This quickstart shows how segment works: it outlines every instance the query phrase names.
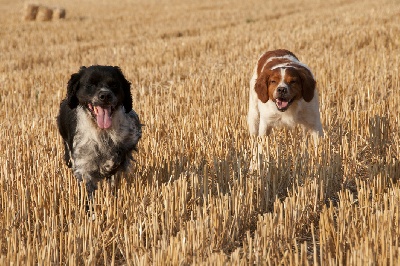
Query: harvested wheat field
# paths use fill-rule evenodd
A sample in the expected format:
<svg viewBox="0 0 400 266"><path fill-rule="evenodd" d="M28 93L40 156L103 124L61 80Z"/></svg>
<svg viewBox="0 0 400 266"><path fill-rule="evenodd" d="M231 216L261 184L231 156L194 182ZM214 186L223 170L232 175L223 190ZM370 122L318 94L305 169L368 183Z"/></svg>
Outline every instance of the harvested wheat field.
<svg viewBox="0 0 400 266"><path fill-rule="evenodd" d="M398 1L289 0L283 1L240 0L224 1L185 1L181 0L135 1L122 0L106 1L39 1L43 6L66 8L66 18L46 21L23 21L23 1L0 0L0 226L1 232L0 265L354 265L400 265L400 249L400 5ZM92 214L86 213L75 177L63 162L63 145L55 124L59 103L65 96L68 79L81 67L95 64L120 66L128 80L132 81L133 106L145 125L135 163L113 189L106 181L100 184L95 196ZM316 151L309 136L304 137L301 130L274 130L268 138L253 139L249 135L246 119L248 104L248 84L258 57L263 52L279 48L289 49L311 68L317 78L321 116L325 134ZM263 147L260 168L249 172L252 147L257 141Z"/></svg>

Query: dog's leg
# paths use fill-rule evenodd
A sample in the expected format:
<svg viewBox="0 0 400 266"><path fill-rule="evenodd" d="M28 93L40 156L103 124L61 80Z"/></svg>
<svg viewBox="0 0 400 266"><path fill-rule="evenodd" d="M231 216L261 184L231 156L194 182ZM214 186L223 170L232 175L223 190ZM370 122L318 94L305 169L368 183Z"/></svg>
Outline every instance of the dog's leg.
<svg viewBox="0 0 400 266"><path fill-rule="evenodd" d="M257 137L252 136L251 139L251 157L249 169L251 172L259 170L259 145L257 139Z"/></svg>
<svg viewBox="0 0 400 266"><path fill-rule="evenodd" d="M115 175L112 175L110 179L110 185L112 190L114 190L115 186Z"/></svg>
<svg viewBox="0 0 400 266"><path fill-rule="evenodd" d="M313 139L313 140L315 155L317 155L318 151L319 138L320 134L318 131L313 130L311 131L311 135Z"/></svg>
<svg viewBox="0 0 400 266"><path fill-rule="evenodd" d="M94 219L94 193L97 188L97 186L95 182L91 181L87 181L85 184L86 188L87 197L85 197L85 209L88 214L91 214L91 212Z"/></svg>
<svg viewBox="0 0 400 266"><path fill-rule="evenodd" d="M254 88L255 86L257 76L256 71L256 69L250 81L249 100L249 102L247 120L249 128L250 134L256 136L258 135L260 119L260 115L258 107L258 97L256 93Z"/></svg>
<svg viewBox="0 0 400 266"><path fill-rule="evenodd" d="M303 131L304 136L309 132L311 135L313 139L315 148L317 149L319 141L324 135L320 115L318 102L318 94L316 93L314 97L310 103L310 106L304 110L304 112L302 118L299 122L301 124Z"/></svg>
<svg viewBox="0 0 400 266"><path fill-rule="evenodd" d="M259 115L255 116L251 115L249 110L248 121L249 131L251 135L256 136L258 135L260 119L259 120Z"/></svg>
<svg viewBox="0 0 400 266"><path fill-rule="evenodd" d="M249 170L251 171L260 170L262 159L262 151L261 142L260 144L261 138L259 137L267 136L271 133L272 129L271 126L262 119L261 118L259 128L258 137L252 137L252 157Z"/></svg>
<svg viewBox="0 0 400 266"><path fill-rule="evenodd" d="M313 140L315 155L317 155L318 147L319 142L321 137L325 136L324 135L321 124L314 125L312 126L302 124L301 126L303 133L304 138L307 139L307 134L310 134Z"/></svg>
<svg viewBox="0 0 400 266"><path fill-rule="evenodd" d="M324 137L324 135L323 130L321 124L320 126L315 128L312 131L311 129L311 134L313 138L315 146L316 145L318 145L319 139Z"/></svg>
<svg viewBox="0 0 400 266"><path fill-rule="evenodd" d="M249 131L251 135L256 136L258 135L260 123L260 116L257 104L253 102L250 100L248 113L247 120L249 128Z"/></svg>
<svg viewBox="0 0 400 266"><path fill-rule="evenodd" d="M89 174L85 173L82 173L78 171L74 171L74 174L79 183L78 192L79 201L83 204L83 202L85 206L85 210L88 214L90 210L94 211L93 207L91 208L89 207L94 205L93 199L94 197L94 193L97 188L97 183L94 179L93 181L92 178ZM86 190L86 194L84 193L83 188L83 183L85 186Z"/></svg>
<svg viewBox="0 0 400 266"><path fill-rule="evenodd" d="M107 177L107 181L111 194L114 196L118 195L117 194L117 188L116 186L118 181L119 183L119 176L116 175L118 174L113 174L115 175L111 175L108 179Z"/></svg>
<svg viewBox="0 0 400 266"><path fill-rule="evenodd" d="M64 159L66 164L68 168L71 168L73 166L73 162L71 154L71 150L70 150L69 146L66 141L63 141L64 145Z"/></svg>
<svg viewBox="0 0 400 266"><path fill-rule="evenodd" d="M85 186L86 188L86 194L83 188L83 186L84 182L81 174L79 173L75 173L75 176L78 182L78 203L84 205L85 209L85 212L89 212L90 208L89 207L92 196L89 196L87 185Z"/></svg>
<svg viewBox="0 0 400 266"><path fill-rule="evenodd" d="M272 127L270 125L267 121L264 120L266 119L261 119L260 123L259 128L258 136L260 137L264 136L268 136L271 132L272 131Z"/></svg>
<svg viewBox="0 0 400 266"><path fill-rule="evenodd" d="M97 185L92 181L89 181L85 183L86 188L87 196L89 200L93 200L93 196L96 189L97 189Z"/></svg>

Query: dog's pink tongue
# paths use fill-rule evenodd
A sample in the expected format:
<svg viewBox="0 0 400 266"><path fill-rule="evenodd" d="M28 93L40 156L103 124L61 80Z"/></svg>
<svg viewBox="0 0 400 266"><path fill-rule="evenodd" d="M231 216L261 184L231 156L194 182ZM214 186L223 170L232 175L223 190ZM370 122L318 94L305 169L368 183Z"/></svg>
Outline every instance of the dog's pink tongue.
<svg viewBox="0 0 400 266"><path fill-rule="evenodd" d="M276 103L278 107L278 108L282 109L287 107L288 106L288 102L287 101L283 101L278 99L277 98Z"/></svg>
<svg viewBox="0 0 400 266"><path fill-rule="evenodd" d="M110 127L112 123L111 114L111 107L107 108L103 108L99 106L96 107L97 111L97 123L99 127L99 128L106 129Z"/></svg>

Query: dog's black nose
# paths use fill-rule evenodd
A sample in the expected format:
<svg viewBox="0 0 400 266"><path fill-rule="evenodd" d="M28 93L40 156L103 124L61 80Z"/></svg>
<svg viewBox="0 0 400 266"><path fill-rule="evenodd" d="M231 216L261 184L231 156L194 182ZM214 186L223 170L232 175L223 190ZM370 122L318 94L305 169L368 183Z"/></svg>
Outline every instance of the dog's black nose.
<svg viewBox="0 0 400 266"><path fill-rule="evenodd" d="M108 103L112 100L112 96L111 92L105 91L103 91L99 93L99 99L103 102Z"/></svg>
<svg viewBox="0 0 400 266"><path fill-rule="evenodd" d="M287 92L287 88L285 87L278 87L277 90L278 93L281 94L286 94Z"/></svg>

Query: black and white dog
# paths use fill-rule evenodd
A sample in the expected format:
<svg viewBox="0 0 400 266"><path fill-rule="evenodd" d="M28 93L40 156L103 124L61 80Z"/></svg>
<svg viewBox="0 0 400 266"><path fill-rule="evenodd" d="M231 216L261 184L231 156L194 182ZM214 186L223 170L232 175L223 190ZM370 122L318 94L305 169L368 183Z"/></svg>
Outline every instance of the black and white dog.
<svg viewBox="0 0 400 266"><path fill-rule="evenodd" d="M137 149L137 144L141 136L141 124L138 116L132 108L132 96L130 90L130 83L126 80L119 67L109 66L91 66L89 67L81 67L78 73L72 74L68 82L66 98L61 102L57 122L59 131L64 141L65 151L64 159L68 167L73 169L74 174L79 181L85 181L88 194L90 198L97 187L97 182L104 178L109 178L119 172L127 169L132 158L131 152Z"/></svg>

